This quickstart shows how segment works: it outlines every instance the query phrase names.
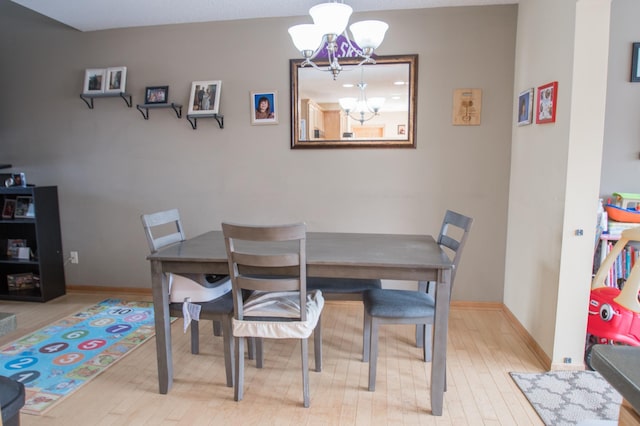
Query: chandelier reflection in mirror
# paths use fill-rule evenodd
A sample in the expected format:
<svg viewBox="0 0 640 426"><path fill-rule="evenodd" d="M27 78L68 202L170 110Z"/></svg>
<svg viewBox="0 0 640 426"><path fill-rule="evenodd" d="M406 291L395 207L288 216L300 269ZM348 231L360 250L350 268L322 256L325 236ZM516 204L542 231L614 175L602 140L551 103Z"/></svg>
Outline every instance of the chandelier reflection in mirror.
<svg viewBox="0 0 640 426"><path fill-rule="evenodd" d="M375 63L375 60L371 57L375 50L382 42L388 26L385 22L374 20L367 20L354 23L349 27L353 37L353 43L350 38L346 28L353 9L340 0L319 4L312 7L309 11L314 23L310 24L303 24L290 27L288 31L296 47L302 54L305 60L301 66L309 65L319 70L332 72L334 81L342 69L339 60L338 36L343 35L348 47L348 56L362 58L357 67L367 63ZM326 49L327 67L320 67L313 60Z"/></svg>
<svg viewBox="0 0 640 426"><path fill-rule="evenodd" d="M339 98L338 101L341 107L349 118L358 121L362 126L364 122L377 116L385 101L385 97L375 97L367 98L366 91L367 83L364 82L364 68L362 68L360 81L357 85L359 92L358 97L347 97Z"/></svg>

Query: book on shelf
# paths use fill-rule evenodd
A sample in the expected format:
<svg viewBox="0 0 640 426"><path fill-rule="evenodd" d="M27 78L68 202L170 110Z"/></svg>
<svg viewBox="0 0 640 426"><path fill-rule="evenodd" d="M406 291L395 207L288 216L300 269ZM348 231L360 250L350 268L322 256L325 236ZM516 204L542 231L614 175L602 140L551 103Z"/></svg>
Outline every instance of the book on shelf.
<svg viewBox="0 0 640 426"><path fill-rule="evenodd" d="M29 273L8 274L6 277L7 281L8 290L23 290L32 289L36 288L40 286L39 282L40 282L39 276L29 272Z"/></svg>

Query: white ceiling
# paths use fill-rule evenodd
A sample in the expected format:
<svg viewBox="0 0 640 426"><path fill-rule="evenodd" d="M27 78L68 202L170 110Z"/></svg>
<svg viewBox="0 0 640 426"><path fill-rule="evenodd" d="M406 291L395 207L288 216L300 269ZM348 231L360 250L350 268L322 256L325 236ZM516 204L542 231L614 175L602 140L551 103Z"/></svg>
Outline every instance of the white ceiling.
<svg viewBox="0 0 640 426"><path fill-rule="evenodd" d="M302 16L307 15L310 7L323 2L322 0L107 0L11 0L14 2L81 31L91 31L118 28L199 22L245 19L267 17ZM349 0L345 2L357 12L438 7L516 4L520 0Z"/></svg>

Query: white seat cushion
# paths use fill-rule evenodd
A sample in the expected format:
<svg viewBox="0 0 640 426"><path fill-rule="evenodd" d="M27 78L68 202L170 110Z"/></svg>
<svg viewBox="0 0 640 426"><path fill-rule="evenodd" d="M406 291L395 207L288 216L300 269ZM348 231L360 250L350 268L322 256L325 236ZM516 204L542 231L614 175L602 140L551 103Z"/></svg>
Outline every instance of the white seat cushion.
<svg viewBox="0 0 640 426"><path fill-rule="evenodd" d="M241 320L233 319L233 336L238 337L257 337L281 339L286 338L308 338L316 326L321 314L324 304L324 299L321 291L316 290L307 293L306 310L306 321L273 321ZM254 317L272 317L295 318L300 317L299 292L272 292L270 293L254 293L244 304L244 315Z"/></svg>
<svg viewBox="0 0 640 426"><path fill-rule="evenodd" d="M177 274L169 273L170 303L180 303L184 302L185 298L190 298L192 303L207 302L216 299L231 291L231 282L229 278L216 282L216 286L210 287L206 287L191 279Z"/></svg>

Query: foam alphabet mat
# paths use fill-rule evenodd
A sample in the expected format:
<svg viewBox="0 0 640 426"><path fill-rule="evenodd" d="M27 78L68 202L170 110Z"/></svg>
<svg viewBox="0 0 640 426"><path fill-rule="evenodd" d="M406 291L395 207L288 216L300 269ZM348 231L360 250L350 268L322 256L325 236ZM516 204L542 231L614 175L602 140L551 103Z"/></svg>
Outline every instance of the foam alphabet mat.
<svg viewBox="0 0 640 426"><path fill-rule="evenodd" d="M24 383L26 392L26 401L22 413L40 415L67 396L80 388L134 349L155 335L153 308L152 302L129 302L118 299L108 299L36 331L0 348L0 374Z"/></svg>

